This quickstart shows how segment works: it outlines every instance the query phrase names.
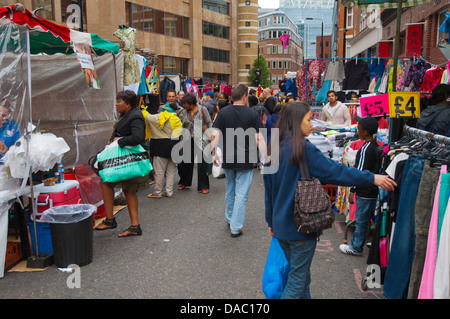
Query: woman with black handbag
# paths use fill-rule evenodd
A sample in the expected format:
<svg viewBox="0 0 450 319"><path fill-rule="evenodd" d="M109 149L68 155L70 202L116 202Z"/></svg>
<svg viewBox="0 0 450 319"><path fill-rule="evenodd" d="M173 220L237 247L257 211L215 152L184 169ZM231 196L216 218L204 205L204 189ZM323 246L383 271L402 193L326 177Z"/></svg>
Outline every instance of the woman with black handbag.
<svg viewBox="0 0 450 319"><path fill-rule="evenodd" d="M102 182L101 184L106 216L105 220L94 229L101 230L113 229L118 226L113 214L114 198L114 187L121 186L125 196L131 221L131 226L120 234L119 237L139 236L143 233L139 223L138 214L138 201L137 192L142 189L148 186L148 176L144 176L113 183ZM110 142L118 140L119 147L134 146L145 143L145 121L141 111L138 107L138 98L134 92L127 90L118 93L116 99L116 109L120 116L118 121L114 127L114 131L111 137Z"/></svg>
<svg viewBox="0 0 450 319"><path fill-rule="evenodd" d="M359 186L376 185L387 190L393 190L396 185L388 176L378 175L369 172L365 172L339 164L324 156L322 152L305 138L311 133L311 119L312 113L308 104L295 102L284 106L280 114L280 119L272 135L278 133L279 149L275 151L269 143L269 155L274 156L279 156L279 160L272 158L272 165L277 165L277 170L269 170L276 173L264 175L265 193L265 213L270 235L278 239L290 266L290 273L282 297L292 299L307 299L311 298L309 286L311 281L310 268L314 254L319 233L306 234L300 231L294 220L294 206L297 183L301 179L300 164L302 160L306 160L310 175L318 179L324 184L329 184L347 186Z"/></svg>

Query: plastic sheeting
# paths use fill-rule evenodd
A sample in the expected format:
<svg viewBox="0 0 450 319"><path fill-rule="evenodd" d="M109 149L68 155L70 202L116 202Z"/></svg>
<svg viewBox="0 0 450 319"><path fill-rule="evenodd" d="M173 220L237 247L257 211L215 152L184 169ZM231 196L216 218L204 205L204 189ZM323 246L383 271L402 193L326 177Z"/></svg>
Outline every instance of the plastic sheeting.
<svg viewBox="0 0 450 319"><path fill-rule="evenodd" d="M88 204L80 204L76 205L69 205L59 206L53 207L44 211L41 217L37 222L41 223L58 224L72 224L77 223L86 219L96 212L97 209L96 206Z"/></svg>

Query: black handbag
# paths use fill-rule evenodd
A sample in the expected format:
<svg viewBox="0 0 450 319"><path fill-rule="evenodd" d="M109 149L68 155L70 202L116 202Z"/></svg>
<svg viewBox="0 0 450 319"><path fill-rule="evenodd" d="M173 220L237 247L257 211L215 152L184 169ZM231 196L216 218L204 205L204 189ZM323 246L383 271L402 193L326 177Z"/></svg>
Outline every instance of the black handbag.
<svg viewBox="0 0 450 319"><path fill-rule="evenodd" d="M305 158L301 161L300 166L301 177L296 186L294 205L294 221L297 227L297 230L305 234L318 233L326 229L331 228L335 218L330 198L324 189L320 181L316 178L310 176L306 160L306 155L304 155Z"/></svg>

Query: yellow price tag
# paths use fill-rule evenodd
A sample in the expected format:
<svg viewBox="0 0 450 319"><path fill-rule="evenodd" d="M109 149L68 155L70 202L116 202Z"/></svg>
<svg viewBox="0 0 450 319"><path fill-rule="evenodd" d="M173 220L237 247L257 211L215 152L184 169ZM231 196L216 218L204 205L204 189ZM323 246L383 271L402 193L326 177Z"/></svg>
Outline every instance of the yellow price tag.
<svg viewBox="0 0 450 319"><path fill-rule="evenodd" d="M390 117L393 118L403 117L412 118L412 117L416 118L420 118L420 92L389 92L389 101Z"/></svg>

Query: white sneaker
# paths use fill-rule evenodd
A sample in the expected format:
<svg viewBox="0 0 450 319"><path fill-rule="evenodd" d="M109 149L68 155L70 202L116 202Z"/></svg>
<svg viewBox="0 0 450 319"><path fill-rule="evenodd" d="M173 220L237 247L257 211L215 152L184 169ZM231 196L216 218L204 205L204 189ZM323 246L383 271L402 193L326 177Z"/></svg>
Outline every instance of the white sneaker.
<svg viewBox="0 0 450 319"><path fill-rule="evenodd" d="M360 256L363 254L353 251L350 247L350 245L345 244L341 244L339 248L342 253L350 255Z"/></svg>

